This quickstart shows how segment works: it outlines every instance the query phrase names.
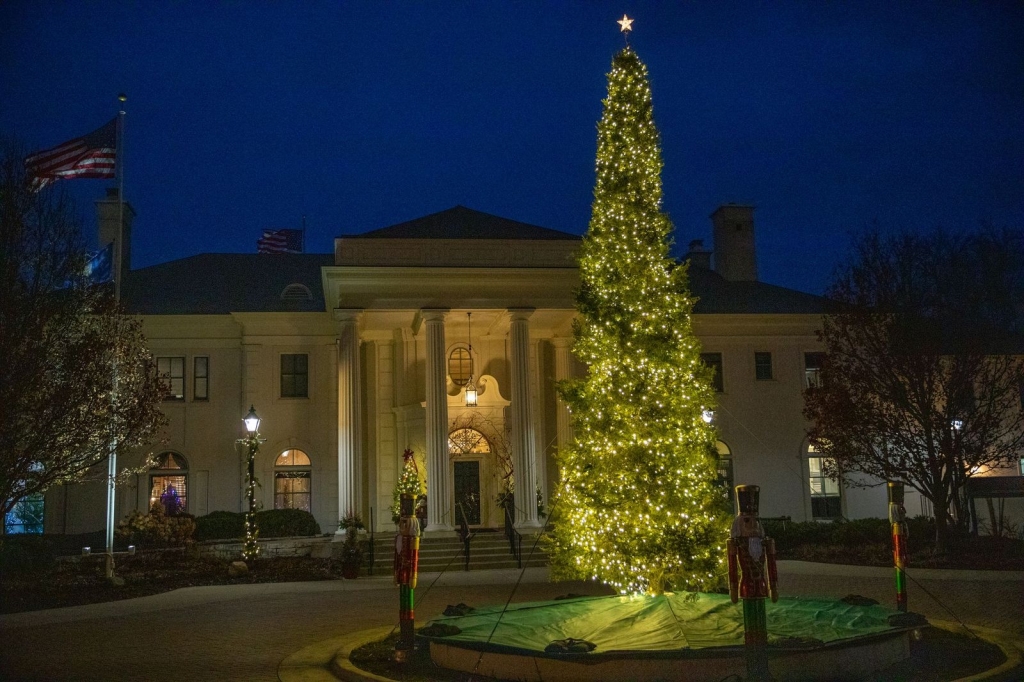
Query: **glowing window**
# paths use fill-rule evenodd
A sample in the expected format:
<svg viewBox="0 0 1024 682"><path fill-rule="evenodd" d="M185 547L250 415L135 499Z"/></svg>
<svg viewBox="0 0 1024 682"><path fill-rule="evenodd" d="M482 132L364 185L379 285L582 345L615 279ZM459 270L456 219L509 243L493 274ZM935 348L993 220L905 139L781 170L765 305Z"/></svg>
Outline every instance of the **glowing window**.
<svg viewBox="0 0 1024 682"><path fill-rule="evenodd" d="M451 456L456 456L470 454L491 453L491 448L489 443L482 433L470 428L462 428L454 431L449 434L449 452Z"/></svg>
<svg viewBox="0 0 1024 682"><path fill-rule="evenodd" d="M297 449L291 449L283 451L275 461L274 484L274 509L300 509L311 513L311 462L307 454Z"/></svg>
<svg viewBox="0 0 1024 682"><path fill-rule="evenodd" d="M172 452L164 452L157 456L155 466L150 469L150 508L158 504L167 516L183 513L187 510L187 492L188 464L184 457Z"/></svg>
<svg viewBox="0 0 1024 682"><path fill-rule="evenodd" d="M816 519L832 519L841 517L841 490L838 480L827 476L825 472L825 467L833 464L831 458L819 456L813 445L808 445L808 455L809 481L812 511L812 517Z"/></svg>

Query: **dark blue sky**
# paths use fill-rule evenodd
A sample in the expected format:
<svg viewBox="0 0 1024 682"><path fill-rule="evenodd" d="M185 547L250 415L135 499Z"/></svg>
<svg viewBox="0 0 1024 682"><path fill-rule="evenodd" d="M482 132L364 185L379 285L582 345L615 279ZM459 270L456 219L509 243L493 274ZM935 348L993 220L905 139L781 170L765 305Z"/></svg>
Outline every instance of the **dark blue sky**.
<svg viewBox="0 0 1024 682"><path fill-rule="evenodd" d="M884 229L973 229L981 222L1024 228L1024 3L880 2L401 2L45 3L17 0L0 4L0 133L14 134L32 149L52 146L98 127L114 115L118 91L129 93L126 147L126 195L137 210L132 263L137 267L204 252L252 252L262 228L297 227L306 214L309 250L329 252L335 236L374 229L458 205L580 234L589 222L597 121L612 55L623 45L615 20L625 12L636 19L631 41L649 67L664 154L665 207L676 225L679 246L711 234L708 216L720 202L754 203L762 280L819 293L852 233L876 223ZM93 225L90 202L103 194L104 181L67 181Z"/></svg>

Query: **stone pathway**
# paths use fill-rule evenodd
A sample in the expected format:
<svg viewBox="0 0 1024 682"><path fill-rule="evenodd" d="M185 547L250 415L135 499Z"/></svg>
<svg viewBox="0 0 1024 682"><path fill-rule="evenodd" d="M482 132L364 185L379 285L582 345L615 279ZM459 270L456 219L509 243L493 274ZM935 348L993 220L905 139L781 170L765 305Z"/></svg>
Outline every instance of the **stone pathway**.
<svg viewBox="0 0 1024 682"><path fill-rule="evenodd" d="M0 680L276 680L277 665L288 655L309 644L367 628L391 624L397 620L397 593L388 577L343 581L191 588L140 599L37 612L0 616ZM969 572L921 571L918 581L966 622L1007 630L1024 637L1024 572L999 576ZM841 597L852 592L887 602L891 600L891 575L887 570L782 562L780 581L783 595L815 595ZM504 603L520 573L510 570L447 574L429 592L425 592L434 575L421 576L417 605L417 618L424 622L452 603L487 604ZM582 583L549 584L546 569L528 569L513 601L548 599L565 593L607 594L605 587ZM933 618L953 621L953 617L911 581L909 596L911 608Z"/></svg>

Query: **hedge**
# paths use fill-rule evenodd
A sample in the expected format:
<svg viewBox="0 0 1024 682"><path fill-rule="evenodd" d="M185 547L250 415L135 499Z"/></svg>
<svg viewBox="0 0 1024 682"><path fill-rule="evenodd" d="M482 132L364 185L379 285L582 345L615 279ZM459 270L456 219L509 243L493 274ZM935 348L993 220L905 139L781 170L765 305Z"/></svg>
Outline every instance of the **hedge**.
<svg viewBox="0 0 1024 682"><path fill-rule="evenodd" d="M321 534L321 530L313 515L306 511L294 509L275 509L259 511L255 516L261 538L313 536ZM210 540L228 540L241 539L244 535L245 512L216 511L196 519L195 539L199 541Z"/></svg>
<svg viewBox="0 0 1024 682"><path fill-rule="evenodd" d="M855 548L871 544L883 544L888 545L891 541L891 527L887 519L875 518L852 520L838 520L830 522L784 522L776 520L764 520L763 524L766 534L774 539L778 550L791 551L805 545L834 546ZM908 551L930 548L934 540L934 520L928 517L918 516L908 520Z"/></svg>

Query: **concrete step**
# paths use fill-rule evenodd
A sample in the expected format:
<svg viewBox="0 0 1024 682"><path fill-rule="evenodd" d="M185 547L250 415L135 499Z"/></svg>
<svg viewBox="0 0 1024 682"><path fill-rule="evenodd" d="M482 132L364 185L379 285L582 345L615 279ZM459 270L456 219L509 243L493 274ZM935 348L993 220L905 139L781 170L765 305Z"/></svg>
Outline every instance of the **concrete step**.
<svg viewBox="0 0 1024 682"><path fill-rule="evenodd" d="M421 539L419 558L419 568L420 572L465 571L465 559L462 554L464 545L460 538L453 534L453 536L428 536ZM482 570L504 568L519 568L511 553L508 541L502 533L484 533L476 533L471 540L469 570ZM377 534L374 539L375 548L373 566L374 575L390 574L393 564L394 534ZM524 536L522 542L524 567L542 567L547 565L547 557L540 546L534 547L536 536Z"/></svg>

